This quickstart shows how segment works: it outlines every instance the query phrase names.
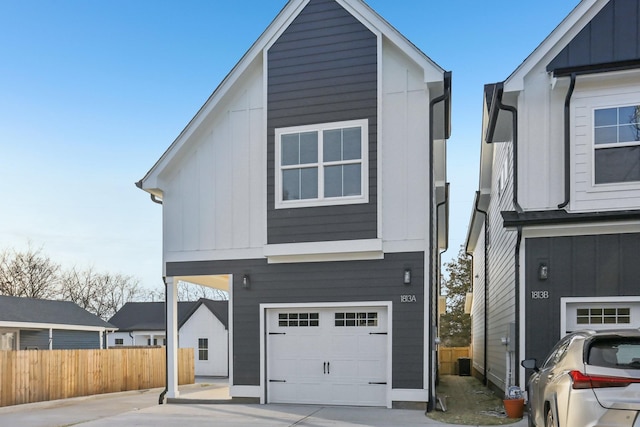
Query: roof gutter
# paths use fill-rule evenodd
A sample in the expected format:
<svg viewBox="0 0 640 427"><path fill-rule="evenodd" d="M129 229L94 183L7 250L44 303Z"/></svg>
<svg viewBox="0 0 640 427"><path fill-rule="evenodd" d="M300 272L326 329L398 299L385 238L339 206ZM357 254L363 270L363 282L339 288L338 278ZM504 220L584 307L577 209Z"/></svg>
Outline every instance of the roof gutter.
<svg viewBox="0 0 640 427"><path fill-rule="evenodd" d="M437 246L436 234L434 230L436 211L435 201L434 176L433 170L434 166L434 108L436 104L444 101L444 132L443 139L449 139L449 125L450 117L449 110L451 95L451 79L452 75L451 71L445 71L443 77L443 94L431 100L429 104L429 222L429 267L428 271L429 277L429 307L430 319L426 326L428 327L428 342L430 373L429 378L430 382L429 387L429 396L427 404L427 412L432 412L435 408L435 402L436 398L435 389L435 378L437 363L434 359L435 347L435 337L437 322L437 310L433 309L437 297L436 293L438 288L434 282L435 265L435 249Z"/></svg>
<svg viewBox="0 0 640 427"><path fill-rule="evenodd" d="M523 208L519 205L518 196L518 131L517 127L518 123L517 108L513 106L507 105L502 102L504 91L504 82L498 82L495 86L489 120L487 133L484 141L488 144L493 143L493 139L497 123L499 110L510 112L512 116L512 126L513 162L513 197L512 197L514 208L517 212L523 212Z"/></svg>

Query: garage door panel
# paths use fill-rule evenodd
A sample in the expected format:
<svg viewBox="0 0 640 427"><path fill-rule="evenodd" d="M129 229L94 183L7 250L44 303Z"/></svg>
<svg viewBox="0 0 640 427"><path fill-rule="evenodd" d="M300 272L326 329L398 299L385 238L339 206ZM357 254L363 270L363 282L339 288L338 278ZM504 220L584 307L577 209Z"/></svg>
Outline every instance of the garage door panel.
<svg viewBox="0 0 640 427"><path fill-rule="evenodd" d="M349 405L386 406L387 390L387 362L388 340L386 333L386 308L382 307L332 308L302 310L298 309L268 310L267 373L268 379L287 382L268 382L267 397L269 402L288 403L340 404ZM314 326L310 328L311 313L316 313Z"/></svg>

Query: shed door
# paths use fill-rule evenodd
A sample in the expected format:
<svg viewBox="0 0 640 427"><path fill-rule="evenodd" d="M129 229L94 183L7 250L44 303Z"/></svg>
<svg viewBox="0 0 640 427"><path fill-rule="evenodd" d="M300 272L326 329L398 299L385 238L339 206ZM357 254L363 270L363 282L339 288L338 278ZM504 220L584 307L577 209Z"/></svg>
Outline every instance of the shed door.
<svg viewBox="0 0 640 427"><path fill-rule="evenodd" d="M296 403L373 406L387 406L387 351L388 345L386 307L363 307L310 309L306 307L298 309L275 309L267 311L267 400L271 403Z"/></svg>

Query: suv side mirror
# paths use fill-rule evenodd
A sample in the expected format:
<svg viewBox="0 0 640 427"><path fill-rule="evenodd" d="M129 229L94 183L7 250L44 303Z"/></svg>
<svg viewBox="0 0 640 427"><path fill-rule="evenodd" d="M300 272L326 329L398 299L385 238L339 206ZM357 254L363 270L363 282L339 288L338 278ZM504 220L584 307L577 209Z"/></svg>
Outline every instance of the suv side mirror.
<svg viewBox="0 0 640 427"><path fill-rule="evenodd" d="M539 369L537 365L537 360L534 358L530 359L526 359L522 361L521 362L521 366L527 369L532 369L537 372Z"/></svg>

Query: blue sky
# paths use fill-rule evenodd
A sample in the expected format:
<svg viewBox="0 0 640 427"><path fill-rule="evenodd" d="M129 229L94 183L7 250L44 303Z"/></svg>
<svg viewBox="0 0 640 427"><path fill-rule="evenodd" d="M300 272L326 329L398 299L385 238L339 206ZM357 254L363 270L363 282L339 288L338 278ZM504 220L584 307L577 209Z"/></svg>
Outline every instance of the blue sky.
<svg viewBox="0 0 640 427"><path fill-rule="evenodd" d="M99 271L136 275L145 287L158 290L161 286L161 208L135 186L203 104L216 87L284 6L287 0L135 0L0 0L0 250L36 247L65 267L93 267ZM445 0L367 0L369 5L444 69L453 71L452 136L448 143L448 179L451 184L450 246L444 261L454 258L464 240L478 179L483 84L504 80L576 6L579 0Z"/></svg>

